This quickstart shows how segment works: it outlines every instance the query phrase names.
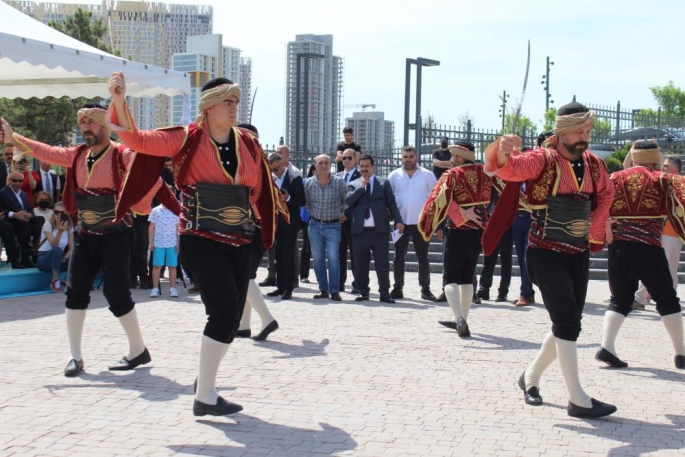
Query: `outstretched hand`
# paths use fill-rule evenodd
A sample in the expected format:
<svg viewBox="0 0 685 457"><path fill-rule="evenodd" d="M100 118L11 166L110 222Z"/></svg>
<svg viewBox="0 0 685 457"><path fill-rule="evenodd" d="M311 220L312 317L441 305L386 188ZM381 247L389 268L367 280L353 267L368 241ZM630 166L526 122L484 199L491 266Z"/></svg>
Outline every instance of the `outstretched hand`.
<svg viewBox="0 0 685 457"><path fill-rule="evenodd" d="M109 91L112 97L113 102L125 101L126 91L126 87L125 78L123 72L113 72L108 82Z"/></svg>
<svg viewBox="0 0 685 457"><path fill-rule="evenodd" d="M8 143L13 145L13 131L10 125L4 118L0 117L0 124L3 126L0 130L0 144Z"/></svg>

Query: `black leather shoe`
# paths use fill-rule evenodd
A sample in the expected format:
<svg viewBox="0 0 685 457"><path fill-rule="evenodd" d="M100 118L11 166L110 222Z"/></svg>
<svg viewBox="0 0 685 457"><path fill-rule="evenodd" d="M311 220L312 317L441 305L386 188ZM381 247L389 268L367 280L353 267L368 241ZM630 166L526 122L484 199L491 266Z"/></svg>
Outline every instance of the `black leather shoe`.
<svg viewBox="0 0 685 457"><path fill-rule="evenodd" d="M526 404L533 406L538 406L542 405L543 401L542 397L540 395L538 387L532 387L526 390L525 379L525 370L521 375L518 381L518 386L523 390L524 394L524 400Z"/></svg>
<svg viewBox="0 0 685 457"><path fill-rule="evenodd" d="M628 366L628 364L620 359L609 351L602 347L595 353L595 359L604 362L608 365L614 368L624 368Z"/></svg>
<svg viewBox="0 0 685 457"><path fill-rule="evenodd" d="M369 296L367 295L360 295L355 298L355 301L367 301L369 300Z"/></svg>
<svg viewBox="0 0 685 457"><path fill-rule="evenodd" d="M152 287L150 281L146 280L148 279L144 279L140 281L140 285L139 288L142 289L151 289Z"/></svg>
<svg viewBox="0 0 685 457"><path fill-rule="evenodd" d="M208 415L221 416L233 414L243 410L243 406L228 402L219 395L216 405L208 405L195 400L193 406L193 412L194 416L203 416Z"/></svg>
<svg viewBox="0 0 685 457"><path fill-rule="evenodd" d="M591 399L592 405L591 409L578 406L569 401L567 409L568 415L572 417L583 418L600 418L612 414L618 410L614 405L607 404L593 398Z"/></svg>
<svg viewBox="0 0 685 457"><path fill-rule="evenodd" d="M393 304L397 302L390 296L380 296L379 301L384 303Z"/></svg>
<svg viewBox="0 0 685 457"><path fill-rule="evenodd" d="M674 357L674 361L676 368L683 369L685 369L685 355L677 355Z"/></svg>
<svg viewBox="0 0 685 457"><path fill-rule="evenodd" d="M451 329L456 330L457 326L456 322L449 320L451 321L438 321L439 323L440 324L446 327Z"/></svg>
<svg viewBox="0 0 685 457"><path fill-rule="evenodd" d="M313 296L314 299L325 299L330 298L330 296L328 292L320 292L320 293Z"/></svg>
<svg viewBox="0 0 685 457"><path fill-rule="evenodd" d="M139 355L130 360L128 360L125 356L117 363L108 367L110 371L120 371L131 370L137 367L137 366L146 364L151 362L151 357L149 352L146 347L145 350Z"/></svg>
<svg viewBox="0 0 685 457"><path fill-rule="evenodd" d="M456 329L459 336L463 338L465 337L469 337L471 336L469 328L467 323L465 319L459 317L456 323Z"/></svg>
<svg viewBox="0 0 685 457"><path fill-rule="evenodd" d="M481 298L479 299L490 300L489 289L480 288L476 293L476 297Z"/></svg>
<svg viewBox="0 0 685 457"><path fill-rule="evenodd" d="M30 268L18 262L14 262L12 263L11 264L11 268L17 270Z"/></svg>
<svg viewBox="0 0 685 457"><path fill-rule="evenodd" d="M357 289L353 287L350 292L350 294L354 295L359 294L360 294L360 291Z"/></svg>
<svg viewBox="0 0 685 457"><path fill-rule="evenodd" d="M281 300L288 300L292 299L292 290L287 290L283 292L281 296Z"/></svg>
<svg viewBox="0 0 685 457"><path fill-rule="evenodd" d="M472 298L472 304L481 304L481 299L479 298L474 294Z"/></svg>
<svg viewBox="0 0 685 457"><path fill-rule="evenodd" d="M247 338L251 337L251 329L248 329L244 330L238 330L236 333L235 337L238 338Z"/></svg>
<svg viewBox="0 0 685 457"><path fill-rule="evenodd" d="M300 287L299 282L295 282L297 283L293 283L293 289L298 288Z"/></svg>
<svg viewBox="0 0 685 457"><path fill-rule="evenodd" d="M342 301L342 299L339 293L332 293L331 295L331 299L334 301L338 301L338 302Z"/></svg>
<svg viewBox="0 0 685 457"><path fill-rule="evenodd" d="M434 296L430 290L426 290L428 291L422 291L421 294L421 298L424 300L433 302L436 301L436 297Z"/></svg>
<svg viewBox="0 0 685 457"><path fill-rule="evenodd" d="M82 370L83 372L84 365L82 360L76 361L75 359L71 359L68 363L64 370L64 375L67 377L74 377L78 375Z"/></svg>
<svg viewBox="0 0 685 457"><path fill-rule="evenodd" d="M36 265L32 260L28 259L21 261L21 265L25 266L27 268L35 268L36 266Z"/></svg>
<svg viewBox="0 0 685 457"><path fill-rule="evenodd" d="M267 293L266 295L270 297L274 297L283 295L284 291L285 290L279 289L277 289Z"/></svg>
<svg viewBox="0 0 685 457"><path fill-rule="evenodd" d="M497 298L496 298L495 302L505 302L507 301L507 297L506 295L498 294Z"/></svg>
<svg viewBox="0 0 685 457"><path fill-rule="evenodd" d="M268 278L265 279L265 280L257 284L261 287L268 287L277 286L277 282L276 279Z"/></svg>
<svg viewBox="0 0 685 457"><path fill-rule="evenodd" d="M442 292L435 300L435 302L447 302L447 300L446 296L444 292Z"/></svg>
<svg viewBox="0 0 685 457"><path fill-rule="evenodd" d="M266 326L259 334L254 337L253 336L253 340L258 341L262 341L266 340L270 333L271 333L279 328L279 323L275 320L274 320Z"/></svg>
<svg viewBox="0 0 685 457"><path fill-rule="evenodd" d="M398 289L394 288L393 289L390 293L390 298L397 299L402 299L404 298L402 289Z"/></svg>

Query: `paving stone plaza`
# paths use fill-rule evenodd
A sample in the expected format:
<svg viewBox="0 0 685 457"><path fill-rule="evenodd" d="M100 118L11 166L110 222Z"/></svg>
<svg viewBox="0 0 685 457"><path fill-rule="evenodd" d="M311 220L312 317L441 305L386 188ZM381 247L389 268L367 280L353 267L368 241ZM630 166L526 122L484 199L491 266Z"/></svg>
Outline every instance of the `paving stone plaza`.
<svg viewBox="0 0 685 457"><path fill-rule="evenodd" d="M653 306L629 316L617 340L618 355L631 366L624 370L607 369L593 358L601 340L603 317L609 292L607 281L591 280L579 346L580 377L588 394L618 406L618 413L603 420L580 420L566 416L567 397L558 364L554 363L542 378L540 390L546 404L540 407L526 406L516 380L535 354L551 325L542 304L521 308L505 303L486 302L474 306L468 320L473 338L462 339L436 322L451 316L448 304L421 301L415 273L407 273L406 298L393 305L379 304L372 271L372 302L358 303L346 292L341 303L313 300L316 284L302 284L289 302L266 301L281 327L264 343L240 338L232 344L216 380L222 396L245 407L233 417L192 416L193 385L197 370L199 342L205 318L200 298L180 288L181 298L150 299L148 290L133 290L146 343L152 355L152 363L131 372L109 372L106 367L126 354L126 338L117 320L108 311L101 291L94 291L83 339L85 373L77 378L65 378L61 372L69 359L63 296L54 294L0 301L0 329L3 344L0 377L0 456L161 456L171 455L242 456L446 456L493 455L498 456L685 455L685 373L673 366L673 348ZM509 299L517 299L518 278L514 276ZM439 293L440 276L433 274L433 292ZM261 328L253 312L253 331Z"/></svg>

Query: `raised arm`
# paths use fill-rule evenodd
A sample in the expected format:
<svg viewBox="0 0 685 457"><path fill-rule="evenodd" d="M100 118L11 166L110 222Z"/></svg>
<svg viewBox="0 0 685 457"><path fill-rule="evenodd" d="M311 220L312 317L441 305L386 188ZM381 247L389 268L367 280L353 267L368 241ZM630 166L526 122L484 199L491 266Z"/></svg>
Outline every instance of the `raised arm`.
<svg viewBox="0 0 685 457"><path fill-rule="evenodd" d="M487 175L492 176L497 176L506 181L520 182L533 179L539 175L544 167L545 163L545 157L542 153L531 152L524 154L520 154L517 144L520 146L520 139L514 135L505 135L497 140L486 148L484 170Z"/></svg>

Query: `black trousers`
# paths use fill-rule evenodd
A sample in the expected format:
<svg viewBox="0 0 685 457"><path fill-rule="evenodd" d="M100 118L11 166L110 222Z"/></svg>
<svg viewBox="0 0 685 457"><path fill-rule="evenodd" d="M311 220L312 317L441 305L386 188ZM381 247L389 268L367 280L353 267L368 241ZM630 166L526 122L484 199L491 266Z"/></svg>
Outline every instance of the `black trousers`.
<svg viewBox="0 0 685 457"><path fill-rule="evenodd" d="M252 248L250 244L238 247L223 243L199 236L182 235L180 243L181 256L184 260L184 265L192 275L195 284L199 287L202 300L208 317L203 334L217 341L228 344L232 342L238 329L245 303L249 281L252 272L250 266L251 262Z"/></svg>
<svg viewBox="0 0 685 457"><path fill-rule="evenodd" d="M69 264L66 307L70 309L87 309L90 302L90 293L96 276L102 269L103 279L103 293L109 305L110 310L114 316L119 317L127 314L134 308L134 304L129 287L131 253L134 241L134 235L133 228L104 235L91 235L83 233L77 230L74 235L74 244Z"/></svg>
<svg viewBox="0 0 685 457"><path fill-rule="evenodd" d="M22 261L25 262L29 260L33 253L32 241L34 246L40 242L42 228L44 224L45 220L42 216L37 216L28 220L28 222L13 218L8 219L12 225L13 231L18 240L22 256Z"/></svg>
<svg viewBox="0 0 685 457"><path fill-rule="evenodd" d="M148 271L149 224L147 215L137 215L133 219L133 228L135 235L135 243L132 254L130 273L131 279L140 279L141 281L148 281L150 276Z"/></svg>
<svg viewBox="0 0 685 457"><path fill-rule="evenodd" d="M309 278L309 275L311 263L311 247L309 243L309 239L308 232L309 223L302 221L302 233L303 243L302 248L300 254L300 259L299 278L304 279Z"/></svg>
<svg viewBox="0 0 685 457"><path fill-rule="evenodd" d="M349 250L349 256L351 263L351 271L353 276L352 287L353 289L357 286L355 277L356 273L354 249L353 248L353 238L351 232L351 222L349 221L341 224L341 239L339 247L340 275L340 281L339 285L341 291L344 291L345 285L347 278L348 270L347 266L348 252Z"/></svg>
<svg viewBox="0 0 685 457"><path fill-rule="evenodd" d="M250 279L256 279L257 272L265 251L265 247L261 237L261 233L258 229L251 244L250 267Z"/></svg>
<svg viewBox="0 0 685 457"><path fill-rule="evenodd" d="M376 273L379 286L379 293L383 296L389 295L390 286L389 273L389 251L388 247L389 237L389 233L380 233L376 232L375 228L364 228L361 233L354 235L353 249L356 261L355 265L356 269L355 276L356 285L362 295L369 295L370 290L369 285L369 277L371 257L372 251L374 260Z"/></svg>
<svg viewBox="0 0 685 457"><path fill-rule="evenodd" d="M406 225L402 235L395 244L395 254L393 262L394 288L400 290L405 286L404 277L407 252L410 238L413 244L418 263L419 283L422 291L429 291L430 287L430 266L428 257L429 247L429 242L425 241L419 232L417 225Z"/></svg>
<svg viewBox="0 0 685 457"><path fill-rule="evenodd" d="M544 304L552 321L552 331L555 337L566 340L576 341L581 331L581 322L586 296L589 277L589 250L576 254L569 254L543 249L529 247L526 254L527 266L532 281L540 290Z"/></svg>
<svg viewBox="0 0 685 457"><path fill-rule="evenodd" d="M297 238L299 230L282 230L279 228L276 234L275 259L275 264L277 284L278 289L285 290L292 290L295 282L296 272L296 265L294 253L297 247Z"/></svg>
<svg viewBox="0 0 685 457"><path fill-rule="evenodd" d="M16 241L13 227L11 223L6 220L2 220L0 223L0 239L2 239L2 243L6 250L7 258L9 263L15 263L19 261L19 254Z"/></svg>
<svg viewBox="0 0 685 457"><path fill-rule="evenodd" d="M445 232L443 258L443 287L448 284L470 284L474 283L474 277L479 255L481 251L481 239L483 230L470 230L448 229Z"/></svg>
<svg viewBox="0 0 685 457"><path fill-rule="evenodd" d="M492 286L494 272L499 254L501 265L500 283L498 291L500 295L506 296L511 282L512 268L513 240L513 233L512 228L508 228L503 234L495 250L491 255L484 258L483 268L481 273L480 282L480 289L484 289L489 290Z"/></svg>
<svg viewBox="0 0 685 457"><path fill-rule="evenodd" d="M663 316L681 312L681 307L673 283L664 249L660 246L647 245L643 243L617 240L609 245L608 273L611 296L610 309L625 316L631 312L634 299L634 295L638 288L638 282L642 281L650 295L655 300L658 313Z"/></svg>

